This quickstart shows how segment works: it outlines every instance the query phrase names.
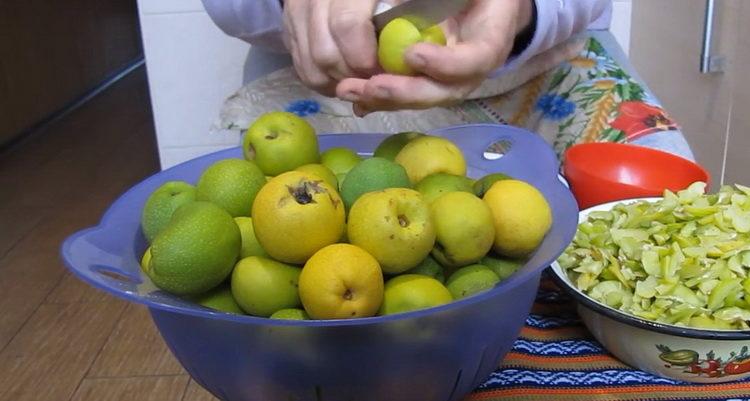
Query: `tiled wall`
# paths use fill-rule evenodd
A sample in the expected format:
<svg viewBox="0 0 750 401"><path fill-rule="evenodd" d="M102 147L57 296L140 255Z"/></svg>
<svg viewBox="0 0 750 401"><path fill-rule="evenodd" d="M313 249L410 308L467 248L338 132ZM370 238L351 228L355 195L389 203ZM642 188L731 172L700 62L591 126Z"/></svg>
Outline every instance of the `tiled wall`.
<svg viewBox="0 0 750 401"><path fill-rule="evenodd" d="M163 169L200 155L237 145L240 139L234 136L210 135L209 130L225 98L241 86L243 66L249 47L245 42L229 37L219 30L204 10L200 0L138 0L151 96L161 164Z"/></svg>
<svg viewBox="0 0 750 401"><path fill-rule="evenodd" d="M223 100L241 86L243 67L248 48L244 42L225 36L213 23L203 9L200 0L139 0L143 36L161 165L165 168L203 154L238 145L239 138L232 135L226 136L208 134L209 128L216 117ZM629 46L630 0L615 0L615 17L613 23L613 31L625 48Z"/></svg>

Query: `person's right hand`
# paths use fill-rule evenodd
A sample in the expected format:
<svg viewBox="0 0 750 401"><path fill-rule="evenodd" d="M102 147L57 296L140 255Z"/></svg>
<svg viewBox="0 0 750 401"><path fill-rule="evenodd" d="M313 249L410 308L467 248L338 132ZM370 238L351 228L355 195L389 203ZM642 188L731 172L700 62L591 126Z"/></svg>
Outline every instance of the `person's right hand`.
<svg viewBox="0 0 750 401"><path fill-rule="evenodd" d="M304 84L326 96L335 96L335 89L338 82L344 79L353 77L368 78L377 71L377 40L372 18L378 0L284 0L284 35L285 43L292 57L295 69Z"/></svg>

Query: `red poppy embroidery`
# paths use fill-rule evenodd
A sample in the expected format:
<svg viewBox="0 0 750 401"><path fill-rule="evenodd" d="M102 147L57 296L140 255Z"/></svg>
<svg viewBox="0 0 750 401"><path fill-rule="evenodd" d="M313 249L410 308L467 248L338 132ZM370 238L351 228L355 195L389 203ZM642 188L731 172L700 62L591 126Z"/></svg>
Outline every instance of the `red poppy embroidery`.
<svg viewBox="0 0 750 401"><path fill-rule="evenodd" d="M676 123L667 116L663 109L638 101L628 101L620 104L618 111L618 117L611 123L611 127L623 131L629 142L638 138L652 133L669 130L673 130L677 128Z"/></svg>

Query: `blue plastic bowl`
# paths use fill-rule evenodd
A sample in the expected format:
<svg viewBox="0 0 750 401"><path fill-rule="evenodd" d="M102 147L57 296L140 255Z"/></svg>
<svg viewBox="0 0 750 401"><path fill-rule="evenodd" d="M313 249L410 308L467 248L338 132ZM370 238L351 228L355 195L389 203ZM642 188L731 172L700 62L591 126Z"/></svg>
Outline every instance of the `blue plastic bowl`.
<svg viewBox="0 0 750 401"><path fill-rule="evenodd" d="M531 183L543 192L552 207L554 221L550 231L536 252L518 272L489 291L443 306L399 315L340 321L284 321L220 313L200 306L158 290L140 271L139 261L146 244L139 225L142 208L149 194L167 180L180 180L195 183L203 170L219 159L242 157L240 148L222 151L192 160L152 176L129 190L111 206L98 226L78 232L67 239L62 246L62 255L69 269L82 280L113 295L148 306L155 323L172 352L195 380L218 398L227 401L323 400L328 401L444 401L459 400L485 381L514 343L532 306L542 270L560 255L572 239L576 229L578 210L572 194L558 179L558 162L552 149L536 134L509 126L489 125L468 125L436 130L433 134L448 138L461 147L467 159L469 175L476 178L491 172L502 172ZM385 134L338 134L319 136L321 149L345 145L365 155L371 154ZM486 148L499 141L506 143L506 153L499 160L488 160L484 155Z"/></svg>

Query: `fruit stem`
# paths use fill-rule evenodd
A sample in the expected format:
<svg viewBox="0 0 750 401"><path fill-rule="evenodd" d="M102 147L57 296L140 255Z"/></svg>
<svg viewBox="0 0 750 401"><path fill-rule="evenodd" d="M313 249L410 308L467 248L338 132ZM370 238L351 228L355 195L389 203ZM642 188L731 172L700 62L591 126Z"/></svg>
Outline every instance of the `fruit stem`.
<svg viewBox="0 0 750 401"><path fill-rule="evenodd" d="M353 296L353 294L351 290L349 289L347 289L343 296L344 299L347 300L352 300Z"/></svg>
<svg viewBox="0 0 750 401"><path fill-rule="evenodd" d="M404 215L398 215L398 217L399 225L402 227L406 227L409 225L409 221L407 217Z"/></svg>
<svg viewBox="0 0 750 401"><path fill-rule="evenodd" d="M246 153L247 160L254 160L255 158L256 153L253 145L251 144L249 144Z"/></svg>
<svg viewBox="0 0 750 401"><path fill-rule="evenodd" d="M295 199L297 203L304 205L311 203L313 203L313 197L309 190L307 185L303 184L295 187L289 187L289 192Z"/></svg>
<svg viewBox="0 0 750 401"><path fill-rule="evenodd" d="M277 131L270 131L265 137L265 139L269 140L273 140L277 138L278 138L279 135Z"/></svg>

